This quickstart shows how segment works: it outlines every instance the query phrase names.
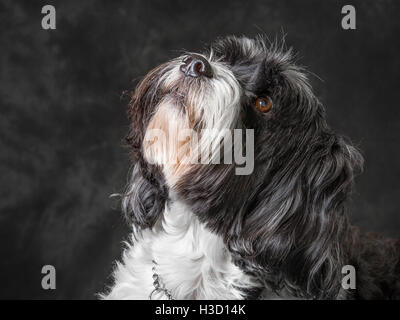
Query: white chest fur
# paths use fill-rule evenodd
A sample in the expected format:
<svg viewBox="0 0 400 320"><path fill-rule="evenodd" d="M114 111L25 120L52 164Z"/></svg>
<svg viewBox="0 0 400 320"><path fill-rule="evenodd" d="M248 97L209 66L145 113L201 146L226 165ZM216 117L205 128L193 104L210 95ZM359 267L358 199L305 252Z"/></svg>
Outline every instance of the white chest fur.
<svg viewBox="0 0 400 320"><path fill-rule="evenodd" d="M133 239L124 252L122 263L118 263L114 274L115 282L109 293L105 298L112 299L147 299L154 288L152 274L153 259L157 262L157 272L166 288L170 291L174 299L243 299L243 288L251 288L254 284L254 280L243 272L232 263L231 257L221 238L207 230L184 204L176 201L166 207L163 216L152 230L144 230L137 240ZM152 296L154 298L166 298L161 294Z"/></svg>

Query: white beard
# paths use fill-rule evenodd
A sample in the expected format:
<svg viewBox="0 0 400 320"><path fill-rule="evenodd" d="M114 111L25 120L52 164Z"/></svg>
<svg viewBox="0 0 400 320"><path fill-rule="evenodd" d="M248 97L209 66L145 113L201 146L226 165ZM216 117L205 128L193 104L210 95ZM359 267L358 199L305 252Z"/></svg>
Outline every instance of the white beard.
<svg viewBox="0 0 400 320"><path fill-rule="evenodd" d="M243 289L249 289L256 285L255 279L246 274L233 264L231 255L224 244L222 238L209 231L199 221L186 205L176 200L171 202L166 207L163 214L151 231L147 229L138 234L136 241L132 234L132 242L128 243L123 255L122 263L117 263L114 275L115 282L108 294L102 295L102 299L148 299L154 288L153 281L153 259L157 264L157 273L160 277L165 288L169 290L172 295L173 299L242 299L246 297ZM166 295L160 292L153 294L152 299L167 299Z"/></svg>

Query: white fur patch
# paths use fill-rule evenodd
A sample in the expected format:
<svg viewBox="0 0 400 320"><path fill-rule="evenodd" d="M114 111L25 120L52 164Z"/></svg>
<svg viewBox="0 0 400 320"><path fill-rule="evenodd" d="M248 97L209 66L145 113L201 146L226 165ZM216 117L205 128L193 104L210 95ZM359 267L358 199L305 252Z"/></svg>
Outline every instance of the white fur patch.
<svg viewBox="0 0 400 320"><path fill-rule="evenodd" d="M250 288L255 285L254 279L244 273L232 263L231 256L220 237L208 231L188 209L185 205L180 202L176 201L165 208L163 216L152 230L144 230L136 242L133 238L131 243L127 244L122 263L118 263L114 274L115 282L109 293L101 298L108 299L148 299L150 294L154 290L152 275L152 260L157 261L157 272L166 288L171 292L174 299L240 299L244 298L242 289ZM162 293L152 297L156 299L166 299Z"/></svg>

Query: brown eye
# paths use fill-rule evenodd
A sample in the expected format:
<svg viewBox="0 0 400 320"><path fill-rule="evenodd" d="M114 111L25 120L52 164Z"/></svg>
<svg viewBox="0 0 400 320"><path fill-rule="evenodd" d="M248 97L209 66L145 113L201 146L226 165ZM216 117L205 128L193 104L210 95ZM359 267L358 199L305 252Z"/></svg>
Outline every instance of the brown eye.
<svg viewBox="0 0 400 320"><path fill-rule="evenodd" d="M273 105L271 99L267 97L260 97L256 99L255 104L258 110L264 113L270 111Z"/></svg>

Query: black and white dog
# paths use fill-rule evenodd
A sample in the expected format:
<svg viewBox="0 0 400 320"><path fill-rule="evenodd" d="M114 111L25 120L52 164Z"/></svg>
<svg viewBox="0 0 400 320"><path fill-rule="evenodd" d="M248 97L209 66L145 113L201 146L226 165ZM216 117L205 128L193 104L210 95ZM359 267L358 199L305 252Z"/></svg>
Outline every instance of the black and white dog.
<svg viewBox="0 0 400 320"><path fill-rule="evenodd" d="M188 53L153 69L140 83L132 97L129 112L132 127L127 140L132 150L133 165L130 181L123 197L123 210L133 225L133 235L114 274L115 283L103 299L252 299L256 298L365 299L400 299L400 242L369 234L364 235L349 224L346 214L346 204L355 176L361 169L363 160L360 154L345 138L334 133L326 123L324 108L314 95L303 69L294 64L290 50L286 52L278 45L267 45L263 39L229 37L216 41L205 54ZM342 286L342 268L346 265L354 266L356 273L356 288L345 290ZM244 165L243 158L237 157L237 152L250 154L247 172L237 172ZM205 161L198 155L208 149L211 156ZM223 150L223 161L215 161Z"/></svg>

